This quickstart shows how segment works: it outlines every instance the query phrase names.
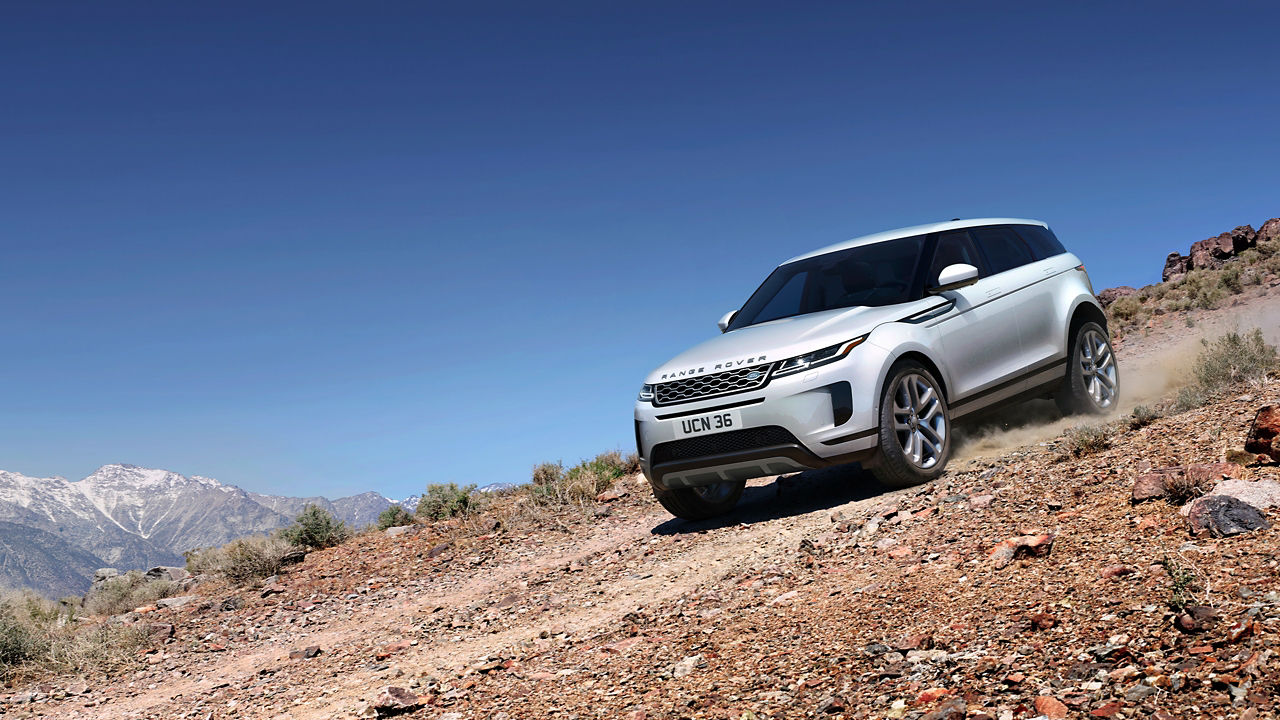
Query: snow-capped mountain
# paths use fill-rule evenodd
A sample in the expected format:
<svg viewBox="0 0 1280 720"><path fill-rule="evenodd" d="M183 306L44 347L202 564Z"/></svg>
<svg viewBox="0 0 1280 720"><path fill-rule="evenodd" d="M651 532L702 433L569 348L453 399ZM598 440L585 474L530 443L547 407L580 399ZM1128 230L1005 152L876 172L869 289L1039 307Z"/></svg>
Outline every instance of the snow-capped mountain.
<svg viewBox="0 0 1280 720"><path fill-rule="evenodd" d="M235 538L276 529L290 523L308 503L317 504L355 528L374 523L379 513L396 503L373 491L331 501L321 497L295 498L254 493L208 478L121 464L109 464L81 480L72 482L60 477L31 477L14 472L0 471L0 586L29 587L53 595L86 590L94 568L108 566L123 570L182 563L181 553L190 549L222 544Z"/></svg>

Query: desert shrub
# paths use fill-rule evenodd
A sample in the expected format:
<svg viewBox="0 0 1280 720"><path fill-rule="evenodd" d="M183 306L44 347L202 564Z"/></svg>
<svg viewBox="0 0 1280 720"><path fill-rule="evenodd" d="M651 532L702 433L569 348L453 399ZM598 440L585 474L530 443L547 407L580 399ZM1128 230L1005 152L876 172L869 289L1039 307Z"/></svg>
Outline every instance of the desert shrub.
<svg viewBox="0 0 1280 720"><path fill-rule="evenodd" d="M312 549L321 549L336 546L350 537L350 532L344 523L322 508L308 503L293 524L281 530L279 535L286 541L296 546Z"/></svg>
<svg viewBox="0 0 1280 720"><path fill-rule="evenodd" d="M1238 263L1230 263L1221 270L1218 277L1219 285L1226 292L1232 294L1238 294L1243 290L1242 273L1242 269Z"/></svg>
<svg viewBox="0 0 1280 720"><path fill-rule="evenodd" d="M83 606L87 613L101 615L114 615L130 611L136 608L152 604L156 601L176 594L181 586L166 580L148 580L142 572L135 570L110 579L93 588L84 598Z"/></svg>
<svg viewBox="0 0 1280 720"><path fill-rule="evenodd" d="M535 483L530 489L531 496L536 503L543 505L556 505L583 504L593 501L598 494L612 487L618 479L631 472L633 467L638 471L639 458L625 458L616 450L603 453L566 470L559 465L544 464L535 469ZM537 482L540 473L545 481ZM552 468L559 470L558 476Z"/></svg>
<svg viewBox="0 0 1280 720"><path fill-rule="evenodd" d="M558 462L555 463L545 462L536 466L533 471L531 480L534 486L544 486L556 484L562 481L565 470L562 463Z"/></svg>
<svg viewBox="0 0 1280 720"><path fill-rule="evenodd" d="M1067 451L1074 457L1081 457L1102 451L1110 446L1109 434L1106 426L1080 425L1068 429L1065 434L1066 446Z"/></svg>
<svg viewBox="0 0 1280 720"><path fill-rule="evenodd" d="M1209 394L1202 388L1194 383L1179 388L1174 400L1174 409L1180 412L1189 410L1203 406L1209 399Z"/></svg>
<svg viewBox="0 0 1280 720"><path fill-rule="evenodd" d="M1171 504L1182 505L1204 495L1213 489L1214 483L1208 476L1191 473L1174 474L1165 480L1166 498Z"/></svg>
<svg viewBox="0 0 1280 720"><path fill-rule="evenodd" d="M413 515L399 505L393 505L380 513L378 518L377 527L380 530L385 530L392 527L409 525L414 522Z"/></svg>
<svg viewBox="0 0 1280 720"><path fill-rule="evenodd" d="M1115 300L1110 306L1109 310L1113 316L1121 320L1129 320L1135 318L1143 309L1142 302L1138 297L1132 296L1123 296Z"/></svg>
<svg viewBox="0 0 1280 720"><path fill-rule="evenodd" d="M1233 331L1225 334L1212 341L1202 340L1202 347L1195 364L1194 373L1197 384L1207 391L1212 392L1244 380L1259 380L1277 369L1277 348L1266 342L1260 329L1255 328L1246 332Z"/></svg>
<svg viewBox="0 0 1280 720"><path fill-rule="evenodd" d="M630 453L625 456L623 470L625 475L636 475L641 473L642 469L638 453Z"/></svg>
<svg viewBox="0 0 1280 720"><path fill-rule="evenodd" d="M1160 562L1171 581L1170 593L1167 602L1168 606L1175 611L1182 612L1195 600L1195 592L1199 587L1198 575L1194 568L1187 565L1179 559L1166 554Z"/></svg>
<svg viewBox="0 0 1280 720"><path fill-rule="evenodd" d="M1222 288L1218 286L1203 286L1198 288L1191 298L1192 306L1204 309L1212 309L1224 298L1226 294Z"/></svg>
<svg viewBox="0 0 1280 720"><path fill-rule="evenodd" d="M1131 429L1138 429L1147 425L1159 418L1160 414L1156 411L1144 405L1139 405L1133 408L1129 421Z"/></svg>
<svg viewBox="0 0 1280 720"><path fill-rule="evenodd" d="M0 600L0 677L8 681L24 668L41 672L84 672L93 670L109 673L120 666L137 664L139 651L149 640L144 629L108 623L85 626L75 621L75 603L54 603L30 591L8 592Z"/></svg>
<svg viewBox="0 0 1280 720"><path fill-rule="evenodd" d="M474 484L461 487L451 482L446 484L429 484L420 500L416 510L418 516L434 520L450 518L467 514L471 510L473 503L472 493L476 490Z"/></svg>
<svg viewBox="0 0 1280 720"><path fill-rule="evenodd" d="M1245 265L1254 265L1261 261L1263 257L1259 249L1255 247L1253 248L1249 248L1239 254L1238 257L1239 262Z"/></svg>
<svg viewBox="0 0 1280 720"><path fill-rule="evenodd" d="M295 551L295 546L282 538L262 535L236 539L220 547L186 552L188 571L194 574L211 574L223 577L234 585L244 586L277 574L285 563L286 556Z"/></svg>

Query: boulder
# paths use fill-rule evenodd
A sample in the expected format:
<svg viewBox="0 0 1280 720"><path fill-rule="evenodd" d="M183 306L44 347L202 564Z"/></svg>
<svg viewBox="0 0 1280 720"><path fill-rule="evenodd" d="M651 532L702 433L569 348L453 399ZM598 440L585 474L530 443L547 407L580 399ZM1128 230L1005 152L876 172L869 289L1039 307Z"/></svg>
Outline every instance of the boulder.
<svg viewBox="0 0 1280 720"><path fill-rule="evenodd" d="M1162 282L1177 281L1191 269L1191 260L1189 256L1184 256L1177 252L1173 252L1167 256L1162 273Z"/></svg>
<svg viewBox="0 0 1280 720"><path fill-rule="evenodd" d="M1273 218L1268 220L1260 227L1255 235L1255 244L1267 244L1280 242L1280 218Z"/></svg>
<svg viewBox="0 0 1280 720"><path fill-rule="evenodd" d="M160 608L174 608L181 607L197 599L196 595L187 595L165 598L156 601L156 606Z"/></svg>
<svg viewBox="0 0 1280 720"><path fill-rule="evenodd" d="M1138 290L1130 286L1120 286L1101 290L1096 296L1098 300L1104 307L1108 306L1116 300L1122 297L1131 296L1138 294Z"/></svg>
<svg viewBox="0 0 1280 720"><path fill-rule="evenodd" d="M1231 497L1246 503L1260 510L1266 510L1270 508L1280 506L1280 482L1268 479L1252 481L1233 479L1227 479L1217 485L1204 497L1222 496Z"/></svg>
<svg viewBox="0 0 1280 720"><path fill-rule="evenodd" d="M173 566L158 566L152 568L146 572L145 576L148 581L157 580L163 580L173 582L178 582L187 578L190 574L185 568Z"/></svg>
<svg viewBox="0 0 1280 720"><path fill-rule="evenodd" d="M97 586L106 582L111 579L120 575L120 571L115 568L100 568L94 571L93 585Z"/></svg>
<svg viewBox="0 0 1280 720"><path fill-rule="evenodd" d="M1259 509L1237 498L1223 495L1207 495L1189 503L1188 526L1192 533L1198 534L1206 532L1216 537L1227 537L1254 530L1269 528L1269 524Z"/></svg>
<svg viewBox="0 0 1280 720"><path fill-rule="evenodd" d="M1251 226L1245 225L1211 238L1199 241L1193 244L1190 251L1191 267L1195 269L1216 268L1221 266L1224 261L1235 256L1254 245L1256 233Z"/></svg>
<svg viewBox="0 0 1280 720"><path fill-rule="evenodd" d="M997 544L989 554L989 559L996 569L1003 569L1019 555L1044 555L1049 553L1054 539L1052 534L1043 533L1041 534L1031 534L1009 538Z"/></svg>
<svg viewBox="0 0 1280 720"><path fill-rule="evenodd" d="M1265 455L1276 461L1280 461L1280 406L1267 405L1260 408L1257 412L1246 437L1244 449L1248 452Z"/></svg>

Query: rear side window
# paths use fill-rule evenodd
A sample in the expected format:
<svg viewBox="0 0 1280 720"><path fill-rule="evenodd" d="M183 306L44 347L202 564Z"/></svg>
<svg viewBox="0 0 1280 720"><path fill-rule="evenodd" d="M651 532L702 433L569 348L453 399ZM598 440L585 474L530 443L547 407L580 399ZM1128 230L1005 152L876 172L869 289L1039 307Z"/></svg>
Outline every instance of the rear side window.
<svg viewBox="0 0 1280 720"><path fill-rule="evenodd" d="M1030 248L1036 261L1066 253L1066 250L1050 229L1041 226L1019 225L1013 228Z"/></svg>
<svg viewBox="0 0 1280 720"><path fill-rule="evenodd" d="M1034 258L1026 243L1009 227L977 227L970 230L986 261L990 274L997 274L1033 262Z"/></svg>
<svg viewBox="0 0 1280 720"><path fill-rule="evenodd" d="M983 265L978 253L967 231L962 230L944 233L938 236L934 257L926 278L926 283L930 286L936 285L940 272L948 266L955 264L968 264L978 268L981 273Z"/></svg>

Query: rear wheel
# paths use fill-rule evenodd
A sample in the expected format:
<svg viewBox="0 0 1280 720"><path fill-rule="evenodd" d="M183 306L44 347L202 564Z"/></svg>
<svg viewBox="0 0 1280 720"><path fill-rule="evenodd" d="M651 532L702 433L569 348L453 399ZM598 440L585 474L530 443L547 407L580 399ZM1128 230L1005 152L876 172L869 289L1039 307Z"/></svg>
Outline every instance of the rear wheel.
<svg viewBox="0 0 1280 720"><path fill-rule="evenodd" d="M1103 414L1113 410L1118 402L1119 384L1118 369L1106 330L1096 322L1086 322L1078 328L1072 340L1068 362L1067 375L1062 388L1053 398L1063 414Z"/></svg>
<svg viewBox="0 0 1280 720"><path fill-rule="evenodd" d="M690 488L665 489L654 486L653 490L655 497L663 507L676 517L689 520L701 520L725 514L735 506L745 487L745 481L723 481L718 483Z"/></svg>
<svg viewBox="0 0 1280 720"><path fill-rule="evenodd" d="M940 384L928 369L918 362L906 361L893 366L886 381L880 404L879 425L879 455L870 469L880 483L896 488L921 484L941 475L950 456L951 426L948 406Z"/></svg>

